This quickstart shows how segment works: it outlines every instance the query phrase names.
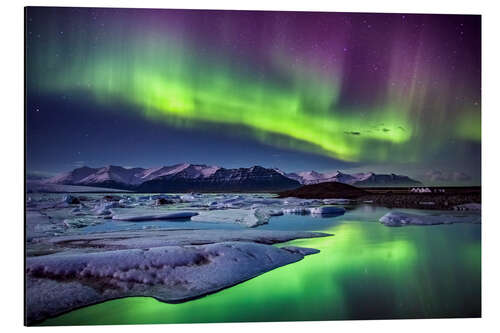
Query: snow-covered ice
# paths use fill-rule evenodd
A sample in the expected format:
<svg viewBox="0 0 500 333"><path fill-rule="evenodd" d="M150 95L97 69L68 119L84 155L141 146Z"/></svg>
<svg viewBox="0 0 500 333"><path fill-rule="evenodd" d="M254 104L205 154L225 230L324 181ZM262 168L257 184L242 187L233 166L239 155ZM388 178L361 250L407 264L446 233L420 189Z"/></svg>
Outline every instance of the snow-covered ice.
<svg viewBox="0 0 500 333"><path fill-rule="evenodd" d="M191 230L163 231L121 232L69 237L57 237L43 240L49 246L63 247L74 249L68 254L64 252L27 258L26 271L28 321L32 323L75 308L119 297L134 296L150 296L166 302L177 302L192 299L239 283L273 269L300 260L306 255L317 253L319 250L289 246L282 248L266 245L298 238L329 236L320 233L281 231L262 231L251 229L235 230Z"/></svg>
<svg viewBox="0 0 500 333"><path fill-rule="evenodd" d="M37 242L38 249L50 249L54 252L63 252L70 248L74 251L81 249L88 253L89 248L93 251L104 251L120 249L147 248L166 246L177 246L207 244L231 241L252 242L267 244L279 243L301 238L312 238L329 236L329 234L317 232L272 230L263 230L251 228L253 229L223 230L219 229L169 230L145 230L123 231L101 233L85 234L77 234L65 236L48 237L41 239Z"/></svg>
<svg viewBox="0 0 500 333"><path fill-rule="evenodd" d="M321 206L317 207L296 207L283 209L283 214L287 214L310 215L314 217L324 217L336 215L341 215L345 213L345 209L343 207L331 206Z"/></svg>
<svg viewBox="0 0 500 333"><path fill-rule="evenodd" d="M236 223L244 225L248 227L254 227L268 222L270 215L265 214L265 212L257 209L225 209L223 210L218 210L200 211L198 215L191 218L192 221L210 222L229 223Z"/></svg>
<svg viewBox="0 0 500 333"><path fill-rule="evenodd" d="M380 218L380 222L387 226L395 227L409 225L435 225L442 224L465 223L481 223L481 218L478 214L470 215L455 215L447 213L439 214L428 214L424 215L395 211L391 211Z"/></svg>

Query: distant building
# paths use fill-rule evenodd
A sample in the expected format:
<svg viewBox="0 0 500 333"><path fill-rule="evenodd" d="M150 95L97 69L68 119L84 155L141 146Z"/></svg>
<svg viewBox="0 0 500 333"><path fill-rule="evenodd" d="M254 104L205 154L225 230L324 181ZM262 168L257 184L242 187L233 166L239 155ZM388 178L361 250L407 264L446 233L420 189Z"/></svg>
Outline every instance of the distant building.
<svg viewBox="0 0 500 333"><path fill-rule="evenodd" d="M413 187L415 188L411 188L410 191L412 193L429 193L433 192L427 187Z"/></svg>

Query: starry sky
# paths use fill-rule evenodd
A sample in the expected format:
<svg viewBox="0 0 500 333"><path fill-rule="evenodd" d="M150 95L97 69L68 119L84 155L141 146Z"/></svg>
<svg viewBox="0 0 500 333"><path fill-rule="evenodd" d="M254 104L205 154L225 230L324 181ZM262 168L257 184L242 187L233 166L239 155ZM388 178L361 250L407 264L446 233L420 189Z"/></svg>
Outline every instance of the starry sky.
<svg viewBox="0 0 500 333"><path fill-rule="evenodd" d="M28 172L52 174L84 165L91 166L115 165L148 167L186 162L212 164L228 167L246 167L257 164L267 167L278 167L288 172L314 169L318 171L366 171L402 173L428 182L480 184L481 171L481 17L473 15L385 14L297 12L121 9L27 7L26 12L26 143Z"/></svg>

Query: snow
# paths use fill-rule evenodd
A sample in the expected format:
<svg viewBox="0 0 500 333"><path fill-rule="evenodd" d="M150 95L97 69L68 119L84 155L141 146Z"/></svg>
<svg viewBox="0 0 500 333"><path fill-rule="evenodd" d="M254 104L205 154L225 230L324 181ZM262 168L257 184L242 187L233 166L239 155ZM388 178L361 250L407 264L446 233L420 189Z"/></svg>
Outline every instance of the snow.
<svg viewBox="0 0 500 333"><path fill-rule="evenodd" d="M322 206L320 207L310 208L309 210L311 215L341 215L345 213L345 209L341 207L329 206Z"/></svg>
<svg viewBox="0 0 500 333"><path fill-rule="evenodd" d="M65 184L90 186L107 182L113 182L125 185L134 186L153 179L181 174L185 177L189 178L208 177L214 174L221 167L202 165L197 165L186 163L169 166L157 167L148 169L140 168L127 168L119 166L108 166L100 168L92 168L84 167L75 169L69 172L63 173L42 181L39 183L48 184Z"/></svg>
<svg viewBox="0 0 500 333"><path fill-rule="evenodd" d="M348 184L352 184L359 180L356 176L345 173L339 171L322 173L313 170L309 171L305 171L297 173L289 173L284 175L292 179L296 180L305 185L314 184L325 182L339 182ZM361 175L358 177L362 177Z"/></svg>
<svg viewBox="0 0 500 333"><path fill-rule="evenodd" d="M170 166L163 166L146 169L142 168L127 168L119 166L108 166L100 168L93 168L83 167L40 181L44 184L65 184L90 186L101 184L105 185L114 183L116 187L127 188L138 186L143 183L161 178L166 179L174 177L188 179L202 179L210 177L220 171L217 178L220 181L235 182L251 174L255 177L259 177L263 180L274 177L275 172L285 177L303 184L315 184L325 182L339 182L354 185L359 182L365 184L381 184L388 185L392 183L399 184L406 181L414 182L406 176L377 174L373 172L350 174L339 171L319 173L313 170L294 173L287 173L279 169L266 169L259 166L254 166L249 168L231 169L225 169L218 166L211 166L200 164L181 163Z"/></svg>
<svg viewBox="0 0 500 333"><path fill-rule="evenodd" d="M161 177L172 175L177 173L181 171L189 165L185 163L183 164L179 164L171 166L166 166L148 169L147 169L139 176L141 177L142 181L146 181Z"/></svg>
<svg viewBox="0 0 500 333"><path fill-rule="evenodd" d="M191 194L187 194L183 195L179 198L183 201L189 202L196 201L197 199L197 197L195 195Z"/></svg>
<svg viewBox="0 0 500 333"><path fill-rule="evenodd" d="M253 227L267 223L269 219L270 215L268 215L263 211L256 209L227 209L221 210L200 211L199 214L191 219L193 221L209 222L228 223L236 223L241 224L248 227Z"/></svg>
<svg viewBox="0 0 500 333"><path fill-rule="evenodd" d="M320 217L324 216L324 217L336 215L341 215L345 213L345 209L341 207L331 206L322 206L318 207L296 207L283 209L283 214L287 214L310 215L314 217Z"/></svg>
<svg viewBox="0 0 500 333"><path fill-rule="evenodd" d="M98 169L97 172L93 173L77 182L77 184L81 184L88 185L102 183L108 181L115 181L113 182L129 185L137 185L142 182L139 176L145 170L142 168L133 168L129 169L118 166L108 166L103 168Z"/></svg>
<svg viewBox="0 0 500 333"><path fill-rule="evenodd" d="M165 246L177 246L218 243L230 241L247 242L253 242L267 244L279 243L301 238L312 238L329 236L329 234L317 232L294 231L262 230L258 229L230 229L223 230L219 229L165 230L141 230L86 234L77 234L65 236L47 237L39 240L38 246L53 250L64 251L68 248L74 249L81 248L88 253L88 249L104 251L108 250L142 248L141 249Z"/></svg>
<svg viewBox="0 0 500 333"><path fill-rule="evenodd" d="M47 179L43 180L42 183L55 184L69 184L69 183L73 184L78 182L87 177L93 173L97 172L97 169L86 167L82 167L73 170L69 172L63 173Z"/></svg>
<svg viewBox="0 0 500 333"><path fill-rule="evenodd" d="M259 230L255 229L213 230L142 230L72 235L40 238L36 244L36 250L27 251L37 256L28 256L26 264L26 274L28 321L32 323L83 306L119 297L138 296L150 296L165 302L176 302L189 300L236 284L275 268L301 260L304 256L320 252L315 249L288 246L281 248L269 245L299 238L322 237L330 235L316 232ZM31 220L44 217L35 212Z"/></svg>
<svg viewBox="0 0 500 333"><path fill-rule="evenodd" d="M322 200L324 204L330 204L345 205L352 204L354 200L348 199L338 199L335 198L331 199L324 199Z"/></svg>
<svg viewBox="0 0 500 333"><path fill-rule="evenodd" d="M383 216L378 220L386 226L396 227L410 225L435 225L442 224L465 223L481 223L481 219L480 215L475 214L467 215L459 215L445 214L429 215L431 214L424 215L395 211L391 211Z"/></svg>
<svg viewBox="0 0 500 333"><path fill-rule="evenodd" d="M301 172L297 174L302 178L304 182L308 182L312 181L321 180L325 179L327 177L323 174L319 173L315 171L304 171L306 172Z"/></svg>
<svg viewBox="0 0 500 333"><path fill-rule="evenodd" d="M26 265L27 280L26 285L28 322L33 323L72 309L118 297L141 296L149 296L165 302L175 302L184 301L223 289L244 281L278 267L301 260L305 255L318 252L311 249L303 249L292 247L282 249L273 246L244 242L222 242L222 243L194 246L167 246L148 249L132 249L91 253L40 256L28 258ZM68 282L54 284L55 280Z"/></svg>
<svg viewBox="0 0 500 333"><path fill-rule="evenodd" d="M292 180L296 180L305 185L327 182L338 182L356 186L357 183L374 185L372 184L380 184L389 185L392 183L399 184L406 181L412 183L411 179L405 176L390 174L376 174L372 172L348 174L340 171L319 173L313 170L294 173L285 173L278 169L274 169Z"/></svg>
<svg viewBox="0 0 500 333"><path fill-rule="evenodd" d="M217 166L195 165L187 163L184 163L171 166L167 166L148 169L145 170L141 176L142 182L151 180L160 177L171 176L182 172L184 176L189 178L208 177L214 174L214 173L221 168Z"/></svg>
<svg viewBox="0 0 500 333"><path fill-rule="evenodd" d="M290 214L305 215L310 214L310 212L309 208L303 207L292 207L294 208L289 208L283 209L283 213L286 214Z"/></svg>

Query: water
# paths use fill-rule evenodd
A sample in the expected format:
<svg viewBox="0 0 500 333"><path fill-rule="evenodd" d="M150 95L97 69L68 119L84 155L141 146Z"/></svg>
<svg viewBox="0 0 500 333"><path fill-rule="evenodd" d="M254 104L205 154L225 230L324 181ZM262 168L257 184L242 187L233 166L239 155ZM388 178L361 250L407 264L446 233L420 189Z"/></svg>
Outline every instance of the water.
<svg viewBox="0 0 500 333"><path fill-rule="evenodd" d="M383 226L377 221L388 209L365 206L350 210L343 216L328 218L315 218L308 216L284 216L271 219L270 224L259 228L266 229L313 230L335 234L330 237L292 241L285 244L317 248L321 252L296 263L281 267L243 283L196 300L178 304L162 303L152 298L142 297L118 299L76 310L44 322L43 325L175 323L327 320L459 317L478 317L481 313L481 224L463 224L393 228Z"/></svg>
<svg viewBox="0 0 500 333"><path fill-rule="evenodd" d="M164 221L160 220L156 220L136 222L130 222L111 220L106 220L106 221L95 225L91 225L80 229L78 233L94 233L118 231L131 230L157 229L160 230L178 230L182 229L186 230L191 229L244 229L245 227L238 225L225 223L203 222L193 222L185 220Z"/></svg>

